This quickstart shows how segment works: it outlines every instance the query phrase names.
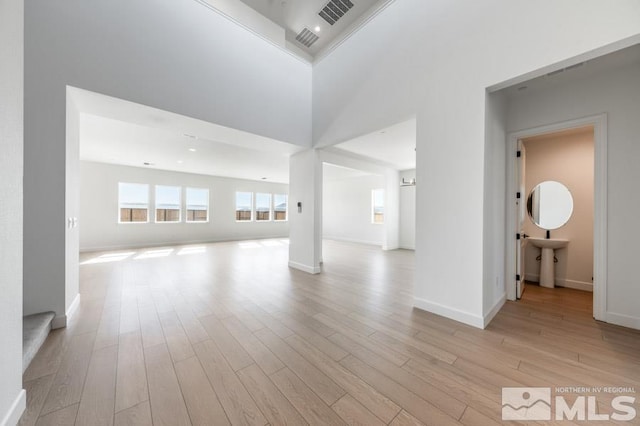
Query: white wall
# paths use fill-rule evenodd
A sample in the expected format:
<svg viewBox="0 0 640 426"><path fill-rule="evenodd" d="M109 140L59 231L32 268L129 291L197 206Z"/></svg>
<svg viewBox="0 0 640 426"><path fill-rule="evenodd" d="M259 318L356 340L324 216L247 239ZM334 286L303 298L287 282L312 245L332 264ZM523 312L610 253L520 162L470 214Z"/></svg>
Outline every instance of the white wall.
<svg viewBox="0 0 640 426"><path fill-rule="evenodd" d="M372 189L384 189L385 181L384 177L379 175L367 175L340 179L324 179L323 184L323 234L324 238L382 246L384 240L385 224L372 224Z"/></svg>
<svg viewBox="0 0 640 426"><path fill-rule="evenodd" d="M0 341L2 345L0 352L0 425L12 426L16 424L25 407L26 402L25 393L22 389L22 327L23 225L23 30L23 1L17 0L0 1L0 76L0 264Z"/></svg>
<svg viewBox="0 0 640 426"><path fill-rule="evenodd" d="M175 172L81 161L80 209L80 250L87 251L131 247L140 247L169 244L238 240L259 238L288 237L288 222L235 222L235 191L288 194L288 185ZM154 223L154 213L150 210L150 223L118 224L118 182L145 183L150 185L150 204L153 205L155 185L208 188L210 202L209 223Z"/></svg>
<svg viewBox="0 0 640 426"><path fill-rule="evenodd" d="M290 229L289 266L310 273L321 273L322 251L322 191L323 167L318 150L310 149L295 154L290 157L289 213ZM300 211L297 206L299 202L301 204Z"/></svg>
<svg viewBox="0 0 640 426"><path fill-rule="evenodd" d="M505 191L507 177L505 168L506 152L506 97L499 93L493 93L486 96L485 133L484 203L483 256L483 319L485 327L506 301L506 285L515 285L515 279L505 278L505 226L506 220L505 213Z"/></svg>
<svg viewBox="0 0 640 426"><path fill-rule="evenodd" d="M416 186L405 186L400 188L400 204L399 208L400 216L400 223L399 244L400 248L407 249L415 249L415 237L416 215ZM416 177L416 169L400 171L400 180L404 179L408 181Z"/></svg>
<svg viewBox="0 0 640 426"><path fill-rule="evenodd" d="M596 49L607 50L604 46L640 35L640 2L628 0L613 3L596 0L568 0L545 2L493 0L478 2L404 0L394 2L338 48L313 67L313 139L317 146L336 143L400 121L417 114L417 179L424 184L417 186L416 274L415 303L419 307L481 327L485 323L486 301L482 298L488 287L503 286L504 273L495 266L504 255L504 245L483 231L492 229L494 217L486 217L485 203L504 202L504 194L493 193L490 200L485 197L485 188L495 182L485 182L487 167L504 168L504 156L497 164L498 154L485 152L486 88L534 72L541 75L555 64ZM495 270L497 276L484 274L487 269ZM465 279L460 279L459 270L465 271Z"/></svg>
<svg viewBox="0 0 640 426"><path fill-rule="evenodd" d="M65 263L65 244L73 246L78 234L66 231L66 198L73 195L65 194L66 142L65 133L66 85L73 86L303 146L311 146L311 67L305 63L193 0L118 0L103 2L34 0L25 3L25 234L24 313L54 310L60 316L65 314L65 279L74 279L66 270L76 268L78 264Z"/></svg>
<svg viewBox="0 0 640 426"><path fill-rule="evenodd" d="M611 72L572 82L547 90L520 96L511 100L508 107L508 130L515 131L600 114L606 111L608 118L608 173L607 274L607 321L640 329L640 286L637 279L637 251L636 243L640 238L640 229L637 225L637 213L640 209L640 198L636 187L640 179L640 171L637 160L640 156L640 119L640 64L634 64Z"/></svg>
<svg viewBox="0 0 640 426"><path fill-rule="evenodd" d="M567 223L558 229L550 231L552 238L568 239L570 243L566 248L554 251L558 262L555 266L555 286L562 286L593 291L594 259L594 134L592 128L579 133L552 135L525 140L525 198L534 187L543 181L556 181L565 185L569 190L573 199L573 211ZM541 253L540 249L527 244L525 251L525 279L539 282L540 264L535 258ZM538 227L527 214L523 229L525 233L533 237L545 238L545 229Z"/></svg>

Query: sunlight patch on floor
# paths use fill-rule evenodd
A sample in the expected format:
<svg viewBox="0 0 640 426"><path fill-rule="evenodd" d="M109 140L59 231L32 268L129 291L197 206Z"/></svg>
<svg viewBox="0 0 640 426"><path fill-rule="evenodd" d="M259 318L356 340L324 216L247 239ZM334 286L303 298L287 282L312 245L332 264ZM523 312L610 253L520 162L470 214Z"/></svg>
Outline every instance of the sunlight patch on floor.
<svg viewBox="0 0 640 426"><path fill-rule="evenodd" d="M85 261L79 264L83 265L115 262L125 260L131 256L136 254L136 252L126 252L124 253L114 253L104 254L94 258Z"/></svg>
<svg viewBox="0 0 640 426"><path fill-rule="evenodd" d="M178 257L179 256L206 253L206 247L204 246L200 246L198 247L187 247L180 249L181 250L177 252Z"/></svg>
<svg viewBox="0 0 640 426"><path fill-rule="evenodd" d="M175 249L170 248L170 249L148 250L138 256L135 257L134 260L139 260L151 258L166 257L170 255L174 250Z"/></svg>

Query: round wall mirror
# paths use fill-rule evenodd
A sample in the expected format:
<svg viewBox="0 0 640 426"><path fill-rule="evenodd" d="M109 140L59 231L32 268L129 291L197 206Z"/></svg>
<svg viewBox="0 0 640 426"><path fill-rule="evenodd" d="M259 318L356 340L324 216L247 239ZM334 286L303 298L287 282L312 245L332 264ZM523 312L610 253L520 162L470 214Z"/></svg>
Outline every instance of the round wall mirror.
<svg viewBox="0 0 640 426"><path fill-rule="evenodd" d="M546 230L553 230L561 227L567 223L571 216L573 211L573 198L568 188L561 183L554 181L545 181L533 188L528 197L527 204L527 209L530 219L538 226Z"/></svg>

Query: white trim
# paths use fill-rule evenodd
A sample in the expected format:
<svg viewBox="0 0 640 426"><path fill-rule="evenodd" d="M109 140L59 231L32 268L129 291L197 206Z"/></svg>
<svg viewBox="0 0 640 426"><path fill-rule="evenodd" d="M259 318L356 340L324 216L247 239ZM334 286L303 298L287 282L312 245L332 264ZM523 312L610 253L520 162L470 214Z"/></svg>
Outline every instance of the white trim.
<svg viewBox="0 0 640 426"><path fill-rule="evenodd" d="M493 319L498 313L504 305L506 302L506 293L503 293L488 313L484 315L484 324L482 328L486 328L486 327Z"/></svg>
<svg viewBox="0 0 640 426"><path fill-rule="evenodd" d="M51 328L54 329L65 328L68 324L69 321L76 312L80 302L80 294L78 293L75 297L71 304L64 315L57 316L52 320L51 324Z"/></svg>
<svg viewBox="0 0 640 426"><path fill-rule="evenodd" d="M517 214L512 214L515 210L511 202L513 195L517 192L516 159L517 140L527 137L590 125L594 126L594 252L593 315L598 320L605 321L607 317L607 212L608 203L607 198L607 113L598 115L585 117L510 133L507 137L507 179L506 192L507 220L506 247L508 259L515 255L515 241L514 235L519 232L516 218ZM507 282L515 281L515 261L507 261L505 274ZM515 301L515 285L507 285L507 298Z"/></svg>
<svg viewBox="0 0 640 426"><path fill-rule="evenodd" d="M593 283L555 277L555 287L561 287L575 289L584 291L593 292ZM539 283L539 274L535 274L525 273L525 280L528 281Z"/></svg>
<svg viewBox="0 0 640 426"><path fill-rule="evenodd" d="M627 315L609 312L606 312L606 322L609 323L626 327L640 330L640 317L635 317Z"/></svg>
<svg viewBox="0 0 640 426"><path fill-rule="evenodd" d="M347 238L332 236L323 236L323 239L336 241L343 242L354 243L359 244L376 246L381 247L382 245L382 241L372 241L355 239Z"/></svg>
<svg viewBox="0 0 640 426"><path fill-rule="evenodd" d="M206 244L249 241L260 240L279 239L288 238L288 233L283 235L268 236L253 238L244 238L240 240L236 238L228 239L217 239L213 240L209 239L203 240L191 240L171 242L153 242L141 244L130 244L106 246L84 247L79 248L80 253L87 253L108 251L121 250L135 250L151 248L180 246L198 244Z"/></svg>
<svg viewBox="0 0 640 426"><path fill-rule="evenodd" d="M26 393L25 389L21 389L19 393L0 424L0 426L11 426L16 425L19 421L26 408Z"/></svg>
<svg viewBox="0 0 640 426"><path fill-rule="evenodd" d="M310 274L318 274L322 271L320 266L314 266L314 267L302 264L297 262L291 261L289 261L288 264L289 267L306 272Z"/></svg>
<svg viewBox="0 0 640 426"><path fill-rule="evenodd" d="M561 287L575 289L589 292L593 292L593 284L589 282L577 281L578 280L563 279L555 278L555 284L557 287Z"/></svg>
<svg viewBox="0 0 640 426"><path fill-rule="evenodd" d="M607 237L608 215L608 185L607 180L608 148L607 114L594 117L594 166L594 251L593 314L595 319L604 320L607 315L607 288L608 242Z"/></svg>
<svg viewBox="0 0 640 426"><path fill-rule="evenodd" d="M414 307L466 324L477 328L484 329L484 318L478 315L473 314L454 308L440 304L428 301L422 298L414 297Z"/></svg>
<svg viewBox="0 0 640 426"><path fill-rule="evenodd" d="M80 295L78 292L66 312L66 315L67 319L71 319L77 310L79 306L80 302Z"/></svg>

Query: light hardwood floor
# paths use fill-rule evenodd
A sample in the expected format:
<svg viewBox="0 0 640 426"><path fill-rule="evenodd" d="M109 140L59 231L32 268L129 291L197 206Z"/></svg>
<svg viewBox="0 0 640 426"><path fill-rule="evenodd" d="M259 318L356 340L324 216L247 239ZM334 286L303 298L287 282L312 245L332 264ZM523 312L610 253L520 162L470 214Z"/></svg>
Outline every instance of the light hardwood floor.
<svg viewBox="0 0 640 426"><path fill-rule="evenodd" d="M640 332L596 322L591 317L591 294L571 290L528 287L521 302L507 304L486 330L480 330L412 308L413 252L399 250L386 253L374 247L326 241L324 247L324 272L314 276L287 268L288 248L287 240L264 240L85 254L81 256L81 303L68 328L53 331L23 377L29 400L21 425L294 425L315 424L384 425L449 424L482 425L501 424L502 387L625 386L640 390ZM610 414L612 394L597 394L600 412Z"/></svg>

